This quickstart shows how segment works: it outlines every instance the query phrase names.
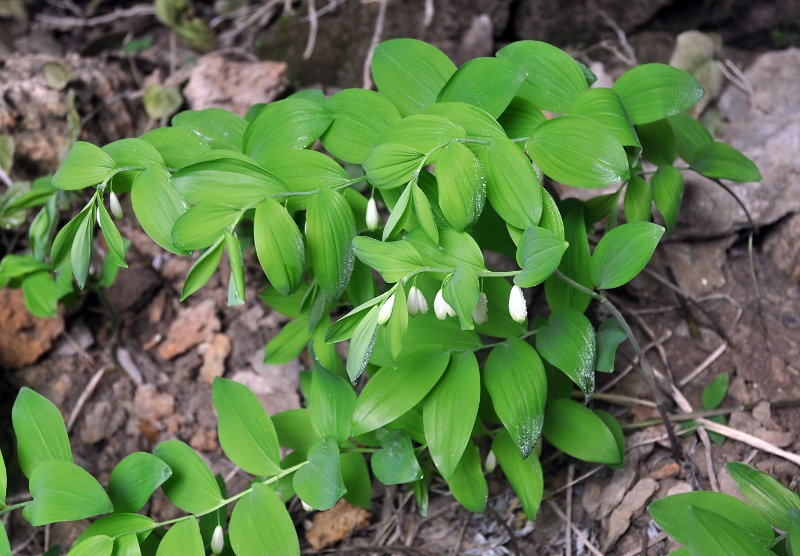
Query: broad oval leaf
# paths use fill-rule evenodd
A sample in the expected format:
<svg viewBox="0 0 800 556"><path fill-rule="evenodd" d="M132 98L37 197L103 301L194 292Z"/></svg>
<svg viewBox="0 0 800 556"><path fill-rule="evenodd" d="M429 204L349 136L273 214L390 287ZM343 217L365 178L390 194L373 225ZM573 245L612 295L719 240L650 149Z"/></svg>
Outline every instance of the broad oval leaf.
<svg viewBox="0 0 800 556"><path fill-rule="evenodd" d="M649 261L664 231L664 227L645 221L622 224L606 233L598 244L591 258L591 275L595 286L600 289L612 289L625 284L637 275Z"/></svg>
<svg viewBox="0 0 800 556"><path fill-rule="evenodd" d="M656 206L664 218L668 233L670 233L674 230L676 225L684 188L684 181L681 172L671 166L661 166L651 178L652 196Z"/></svg>
<svg viewBox="0 0 800 556"><path fill-rule="evenodd" d="M460 231L471 226L476 222L482 211L486 195L486 178L479 160L475 156L467 147L458 142L450 142L439 154L436 164L436 172L438 187L438 203L443 215L452 227Z"/></svg>
<svg viewBox="0 0 800 556"><path fill-rule="evenodd" d="M309 408L314 428L321 437L329 436L334 438L341 446L349 437L353 412L356 401L356 395L352 387L343 379L319 365L315 365L313 371Z"/></svg>
<svg viewBox="0 0 800 556"><path fill-rule="evenodd" d="M700 147L696 152L690 167L705 176L711 178L727 179L740 182L760 182L762 177L756 165L747 157L730 145L719 142L714 142Z"/></svg>
<svg viewBox="0 0 800 556"><path fill-rule="evenodd" d="M171 468L172 474L170 478L162 484L162 489L169 500L179 508L189 513L201 513L220 504L223 498L219 486L207 465L195 451L185 443L175 440L168 440L159 444L154 450L154 454Z"/></svg>
<svg viewBox="0 0 800 556"><path fill-rule="evenodd" d="M526 458L522 457L507 431L500 431L493 440L491 449L504 473L518 497L528 520L534 522L543 496L543 473L540 461L536 454L532 454Z"/></svg>
<svg viewBox="0 0 800 556"><path fill-rule="evenodd" d="M595 378L594 373L596 353L595 332L589 320L581 313L573 309L561 308L553 312L548 320L547 324L539 329L536 336L536 347L541 356L572 379L575 384L581 389L588 403L594 392Z"/></svg>
<svg viewBox="0 0 800 556"><path fill-rule="evenodd" d="M690 555L695 556L715 556L721 554L728 556L770 556L775 554L766 549L729 519L715 511L690 506L687 512L689 520L688 528Z"/></svg>
<svg viewBox="0 0 800 556"><path fill-rule="evenodd" d="M595 121L581 116L564 116L545 121L536 129L528 144L530 154L535 164L546 174L553 179L570 186L594 188L601 187L627 179L630 175L627 157L621 143L607 128Z"/></svg>
<svg viewBox="0 0 800 556"><path fill-rule="evenodd" d="M36 467L42 462L52 460L73 461L65 424L60 412L49 400L27 387L22 387L12 407L12 422L17 441L17 450L19 465L25 476L30 479Z"/></svg>
<svg viewBox="0 0 800 556"><path fill-rule="evenodd" d="M480 107L464 102L439 102L427 108L424 113L443 117L462 127L469 137L485 138L496 137L507 137L504 129L490 113ZM476 143L470 143L471 147Z"/></svg>
<svg viewBox="0 0 800 556"><path fill-rule="evenodd" d="M469 266L463 263L456 264L454 275L445 284L443 290L443 295L445 300L456 312L462 330L473 330L474 326L472 312L475 307L480 295L480 285L475 271Z"/></svg>
<svg viewBox="0 0 800 556"><path fill-rule="evenodd" d="M738 486L743 495L758 512L766 518L776 528L783 531L789 531L792 526L792 518L790 514L792 510L800 510L800 496L780 483L768 474L740 462L728 462L724 466Z"/></svg>
<svg viewBox="0 0 800 556"><path fill-rule="evenodd" d="M714 143L714 139L702 123L687 114L680 113L666 119L671 126L675 136L677 149L679 156L685 161L690 164L695 160L696 154L702 147Z"/></svg>
<svg viewBox="0 0 800 556"><path fill-rule="evenodd" d="M243 211L238 208L206 203L202 203L192 207L177 219L172 229L172 241L175 246L188 251L207 248L215 244L224 234L226 229L233 228L242 217Z"/></svg>
<svg viewBox="0 0 800 556"><path fill-rule="evenodd" d="M163 163L168 167L178 169L188 166L196 161L196 157L212 149L203 137L194 131L185 127L164 127L154 129L142 135L140 139L147 142L155 148L163 159Z"/></svg>
<svg viewBox="0 0 800 556"><path fill-rule="evenodd" d="M628 338L621 324L617 319L612 317L602 322L598 328L596 334L597 355L596 360L596 371L607 373L613 372L614 368L615 357L617 346Z"/></svg>
<svg viewBox="0 0 800 556"><path fill-rule="evenodd" d="M108 484L108 493L113 505L115 512L138 512L147 502L154 491L169 478L172 472L166 463L150 453L137 452L127 456L116 465L110 476Z"/></svg>
<svg viewBox="0 0 800 556"><path fill-rule="evenodd" d="M324 188L312 197L306 213L306 240L312 267L318 283L329 300L337 300L345 290L353 268L354 253L352 241L356 234L355 223L351 207L341 194Z"/></svg>
<svg viewBox="0 0 800 556"><path fill-rule="evenodd" d="M421 479L423 475L422 470L414 453L414 449L408 432L401 430L395 430L384 434L380 441L381 449L373 453L371 460L371 465L376 478L386 485L402 484Z"/></svg>
<svg viewBox="0 0 800 556"><path fill-rule="evenodd" d="M509 138L516 139L527 139L532 135L536 127L547 119L542 111L533 103L523 98L516 96L510 103L498 120ZM524 142L522 143L516 143L518 150L524 150L519 147L524 147Z"/></svg>
<svg viewBox="0 0 800 556"><path fill-rule="evenodd" d="M292 483L297 496L304 502L313 508L322 511L330 509L346 492L339 466L339 448L334 438L326 437L316 442L307 452L308 464L296 471L293 477Z"/></svg>
<svg viewBox="0 0 800 556"><path fill-rule="evenodd" d="M298 288L302 280L305 261L303 238L297 225L292 217L284 207L272 198L267 198L256 207L253 225L254 240L257 257L268 279L275 289L284 295L290 294Z"/></svg>
<svg viewBox="0 0 800 556"><path fill-rule="evenodd" d="M448 479L454 472L468 442L474 426L480 399L480 373L476 357L473 352L456 352L451 355L449 364L442 378L426 398L423 405L423 421L426 441L432 458L437 468L444 478Z"/></svg>
<svg viewBox="0 0 800 556"><path fill-rule="evenodd" d="M88 538L74 545L69 551L67 556L111 556L114 548L114 540L108 536L102 535Z"/></svg>
<svg viewBox="0 0 800 556"><path fill-rule="evenodd" d="M58 189L69 190L75 190L97 185L105 181L113 175L117 165L111 156L95 145L78 140L72 148L51 180L52 185Z"/></svg>
<svg viewBox="0 0 800 556"><path fill-rule="evenodd" d="M156 552L156 556L170 556L178 554L182 556L205 556L205 552L199 526L195 518L191 516L176 523L168 530L159 544Z"/></svg>
<svg viewBox="0 0 800 556"><path fill-rule="evenodd" d="M170 175L165 169L157 167L149 167L134 177L131 194L131 200L134 212L138 221L142 228L152 240L165 249L178 254L186 254L182 249L174 245L172 235L172 229L179 218L186 212L187 208L177 191L170 185Z"/></svg>
<svg viewBox="0 0 800 556"><path fill-rule="evenodd" d="M516 254L517 263L521 266L521 272L514 277L514 283L521 287L532 287L538 285L548 278L559 266L563 255L569 244L550 231L536 226L531 226L526 229L519 242Z"/></svg>
<svg viewBox="0 0 800 556"><path fill-rule="evenodd" d="M217 240L215 244L208 248L197 260L188 273L183 286L180 299L182 301L205 285L214 273L221 259L224 246L224 239L221 235Z"/></svg>
<svg viewBox="0 0 800 556"><path fill-rule="evenodd" d="M277 494L269 487L256 482L251 487L251 491L240 499L235 506L230 518L229 531L231 546L237 556L300 556L300 551L298 538L290 516Z"/></svg>
<svg viewBox="0 0 800 556"><path fill-rule="evenodd" d="M468 443L464 450L459 462L453 472L447 479L448 485L453 495L460 504L472 512L481 513L485 510L488 497L488 485L482 468L479 450L473 443Z"/></svg>
<svg viewBox="0 0 800 556"><path fill-rule="evenodd" d="M220 443L225 453L232 462L248 473L260 476L271 476L280 472L278 439L272 422L258 399L246 386L235 381L216 377L212 387L212 400L218 415L218 435Z"/></svg>
<svg viewBox="0 0 800 556"><path fill-rule="evenodd" d="M385 41L377 45L372 58L371 67L372 76L379 91L394 104L403 116L417 113L436 102L439 92L456 70L455 66L445 54L435 47L419 40L403 38Z"/></svg>
<svg viewBox="0 0 800 556"><path fill-rule="evenodd" d="M643 221L649 221L651 216L652 193L650 187L645 180L638 176L633 176L626 186L624 201L624 211L625 217L628 222Z"/></svg>
<svg viewBox="0 0 800 556"><path fill-rule="evenodd" d="M253 121L248 124L243 137L243 152L254 159L258 159L274 150L301 149L309 146L324 133L333 120L333 114L317 102L298 98L290 98L270 103L265 107Z"/></svg>
<svg viewBox="0 0 800 556"><path fill-rule="evenodd" d="M288 151L284 150L271 152L259 160L269 172L284 184L289 192L308 193L325 188L340 188L349 182L350 178L342 166L329 156L320 152L306 149ZM301 209L305 209L310 199L310 195L304 194L278 198L290 212Z"/></svg>
<svg viewBox="0 0 800 556"><path fill-rule="evenodd" d="M675 138L671 127L665 118L645 124L640 124L636 126L637 134L642 145L642 156L648 161L660 167L673 165L677 151Z"/></svg>
<svg viewBox="0 0 800 556"><path fill-rule="evenodd" d="M100 535L106 535L113 538L126 534L135 532L140 541L148 537L151 532L155 527L155 522L148 517L134 513L115 513L102 517L96 520L85 529L75 542L80 544L84 539Z"/></svg>
<svg viewBox="0 0 800 556"><path fill-rule="evenodd" d="M592 119L606 127L619 141L623 146L640 147L639 140L622 102L612 89L599 87L585 91L574 103L571 110L571 114L580 115Z"/></svg>
<svg viewBox="0 0 800 556"><path fill-rule="evenodd" d="M558 449L572 456L585 461L614 465L620 463L621 457L616 440L613 434L601 418L583 405L569 398L549 400L544 423L543 434L548 441Z"/></svg>
<svg viewBox="0 0 800 556"><path fill-rule="evenodd" d="M52 523L66 521L74 521L110 512L114 509L105 491L98 481L87 472L70 461L59 459L50 459L39 463L31 474L29 487L33 500L24 507L22 516L35 527Z"/></svg>
<svg viewBox="0 0 800 556"><path fill-rule="evenodd" d="M401 144L389 143L382 143L373 148L363 162L363 168L370 183L380 189L388 189L398 187L408 183L414 173L419 167L424 158L425 153L416 148Z"/></svg>
<svg viewBox="0 0 800 556"><path fill-rule="evenodd" d="M547 395L547 381L544 367L541 360L533 347L521 339L513 337L491 350L486 362L483 377L496 413L505 426L523 457L527 457L532 453L541 433Z"/></svg>
<svg viewBox="0 0 800 556"><path fill-rule="evenodd" d="M230 111L218 108L207 108L209 109L183 111L175 115L171 121L172 126L191 130L213 149L229 149L241 152L242 148L242 138L247 124L244 119Z"/></svg>
<svg viewBox="0 0 800 556"><path fill-rule="evenodd" d="M462 102L477 106L496 118L503 112L527 76L527 72L516 63L501 58L479 57L470 60L463 64L450 78L439 93L436 102Z"/></svg>
<svg viewBox="0 0 800 556"><path fill-rule="evenodd" d="M406 146L419 151L434 159L437 149L444 147L453 139L466 138L466 132L463 127L444 117L437 115L426 113L409 116L395 123L380 134L376 140L376 145L387 144L394 144Z"/></svg>
<svg viewBox="0 0 800 556"><path fill-rule="evenodd" d="M418 270L426 265L417 249L408 241L381 242L364 236L359 236L352 240L356 256L364 263L379 272L386 282L391 283L397 282L408 275Z"/></svg>
<svg viewBox="0 0 800 556"><path fill-rule="evenodd" d="M680 113L692 106L703 96L704 92L697 80L688 73L665 64L651 63L641 65L630 69L617 79L612 88L621 99L632 122L637 125L647 123Z"/></svg>

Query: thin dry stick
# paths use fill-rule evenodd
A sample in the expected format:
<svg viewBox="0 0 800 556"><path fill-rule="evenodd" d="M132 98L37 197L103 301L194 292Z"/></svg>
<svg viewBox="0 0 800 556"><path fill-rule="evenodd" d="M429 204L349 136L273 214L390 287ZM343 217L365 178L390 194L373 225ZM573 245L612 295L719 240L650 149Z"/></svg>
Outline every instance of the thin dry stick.
<svg viewBox="0 0 800 556"><path fill-rule="evenodd" d="M658 407L653 401L629 396L598 392L593 395L593 399L605 401L618 405L627 406L644 406L654 408ZM576 393L579 397L583 394Z"/></svg>
<svg viewBox="0 0 800 556"><path fill-rule="evenodd" d="M566 494L566 515L568 523L565 527L565 541L566 551L565 556L572 556L572 542L571 535L572 515L572 504L573 500L572 495L572 487L568 486ZM574 477L574 463L568 464L567 479L568 484L570 484Z"/></svg>
<svg viewBox="0 0 800 556"><path fill-rule="evenodd" d="M308 0L308 9L309 31L306 47L302 55L303 60L308 60L313 53L317 36L318 24L318 18L315 4L315 0Z"/></svg>
<svg viewBox="0 0 800 556"><path fill-rule="evenodd" d="M105 366L99 369L90 380L77 401L75 407L70 415L66 425L66 430L68 434L71 431L82 409L95 390L99 382L107 371L113 367Z"/></svg>
<svg viewBox="0 0 800 556"><path fill-rule="evenodd" d="M679 386L684 386L687 384L702 372L715 361L727 350L728 342L724 342L691 372L679 382Z"/></svg>
<svg viewBox="0 0 800 556"><path fill-rule="evenodd" d="M571 528L575 533L584 543L587 549L596 556L604 556L602 552L590 542L590 541L574 524L570 523L563 511L550 499L544 499L561 520L570 525Z"/></svg>
<svg viewBox="0 0 800 556"><path fill-rule="evenodd" d="M371 63L375 48L380 40L382 35L388 2L388 0L362 0L364 3L377 1L379 5L379 10L376 18L376 22L372 38L363 67L362 78L362 88L367 90L372 88L371 69Z"/></svg>
<svg viewBox="0 0 800 556"><path fill-rule="evenodd" d="M13 183L7 174L1 166L0 168L0 180L4 183L9 187L10 187L14 184Z"/></svg>
<svg viewBox="0 0 800 556"><path fill-rule="evenodd" d="M551 492L551 497L585 480L599 471L605 468L605 465L600 465L578 477L559 488Z"/></svg>
<svg viewBox="0 0 800 556"><path fill-rule="evenodd" d="M114 22L124 19L143 16L155 16L155 9L152 3L135 6L125 9L116 9L110 13L89 18L56 16L41 14L36 16L35 20L39 23L48 28L66 30L73 28L88 27L92 27Z"/></svg>
<svg viewBox="0 0 800 556"><path fill-rule="evenodd" d="M434 5L433 0L425 0L425 9L424 13L423 26L427 28L432 22L434 14Z"/></svg>
<svg viewBox="0 0 800 556"><path fill-rule="evenodd" d="M698 418L697 422L709 430L722 435L728 438L734 439L758 449L783 458L797 465L800 465L800 455L783 450L773 444L752 435L739 431L728 426L713 422L704 418Z"/></svg>

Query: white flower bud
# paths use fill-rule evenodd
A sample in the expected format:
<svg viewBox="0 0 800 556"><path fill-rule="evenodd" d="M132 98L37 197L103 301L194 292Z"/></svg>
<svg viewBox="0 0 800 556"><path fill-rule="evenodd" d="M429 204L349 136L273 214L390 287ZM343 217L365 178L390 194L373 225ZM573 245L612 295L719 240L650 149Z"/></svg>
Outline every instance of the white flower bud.
<svg viewBox="0 0 800 556"><path fill-rule="evenodd" d="M516 285L514 285L511 290L509 298L509 314L514 321L521 323L527 318L527 308L525 299L522 291L520 287Z"/></svg>
<svg viewBox="0 0 800 556"><path fill-rule="evenodd" d="M496 456L492 450L490 450L486 457L484 465L484 469L486 473L492 473L496 469L497 461Z"/></svg>
<svg viewBox="0 0 800 556"><path fill-rule="evenodd" d="M119 220L123 218L123 214L120 202L117 196L114 192L110 192L109 199L111 211L115 218Z"/></svg>
<svg viewBox="0 0 800 556"><path fill-rule="evenodd" d="M429 308L427 301L423 293L419 289L415 288L416 290L416 300L420 315L421 314L425 314L428 312Z"/></svg>
<svg viewBox="0 0 800 556"><path fill-rule="evenodd" d="M384 301L384 302L380 308L378 316L378 324L381 325L385 324L389 319L391 317L395 300L395 296L394 294Z"/></svg>
<svg viewBox="0 0 800 556"><path fill-rule="evenodd" d="M100 211L99 207L94 207L96 217L96 221L98 226L101 226ZM102 201L103 200L99 201L102 202Z"/></svg>
<svg viewBox="0 0 800 556"><path fill-rule="evenodd" d="M371 232L377 229L379 221L379 216L375 199L371 197L368 202L366 212L366 216L365 218L367 227Z"/></svg>
<svg viewBox="0 0 800 556"><path fill-rule="evenodd" d="M438 319L445 320L449 316L456 316L456 314L452 307L444 300L442 288L437 293L435 297L434 304L434 311Z"/></svg>
<svg viewBox="0 0 800 556"><path fill-rule="evenodd" d="M419 305L416 293L418 291L416 286L412 286L409 291L407 297L407 308L409 315L413 316L419 313Z"/></svg>
<svg viewBox="0 0 800 556"><path fill-rule="evenodd" d="M301 504L303 509L307 512L311 512L314 511L314 508L305 502L301 500Z"/></svg>
<svg viewBox="0 0 800 556"><path fill-rule="evenodd" d="M214 530L210 544L211 551L216 555L218 555L222 553L224 546L224 536L222 527L218 524Z"/></svg>
<svg viewBox="0 0 800 556"><path fill-rule="evenodd" d="M488 299L485 293L481 292L477 302L475 306L472 311L472 317L473 321L477 324L482 324L486 322L488 318Z"/></svg>

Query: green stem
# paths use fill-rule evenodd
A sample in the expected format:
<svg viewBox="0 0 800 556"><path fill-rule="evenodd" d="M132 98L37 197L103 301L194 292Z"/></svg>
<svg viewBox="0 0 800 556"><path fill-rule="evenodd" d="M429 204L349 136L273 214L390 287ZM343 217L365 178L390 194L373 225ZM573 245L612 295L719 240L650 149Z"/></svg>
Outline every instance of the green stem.
<svg viewBox="0 0 800 556"><path fill-rule="evenodd" d="M16 509L21 508L33 501L31 500L27 500L29 501L22 502L8 506L4 507L5 508L0 509L0 516L1 516Z"/></svg>

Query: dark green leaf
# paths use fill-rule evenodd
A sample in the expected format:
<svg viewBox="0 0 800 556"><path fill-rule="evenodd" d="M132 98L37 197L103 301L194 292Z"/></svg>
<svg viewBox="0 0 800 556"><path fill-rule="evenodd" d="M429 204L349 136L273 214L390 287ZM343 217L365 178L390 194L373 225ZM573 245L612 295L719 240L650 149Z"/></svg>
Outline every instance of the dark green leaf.
<svg viewBox="0 0 800 556"><path fill-rule="evenodd" d="M527 457L532 453L541 433L547 392L547 385L544 367L536 351L527 343L521 339L511 337L503 344L492 349L486 362L484 370L484 382L489 393L495 410L500 419L506 427L523 457Z"/></svg>
<svg viewBox="0 0 800 556"><path fill-rule="evenodd" d="M108 493L113 505L115 512L138 512L147 502L154 491L169 478L172 472L168 465L163 461L151 454L143 452L136 452L126 457L116 465L110 476L108 486Z"/></svg>
<svg viewBox="0 0 800 556"><path fill-rule="evenodd" d="M481 164L468 148L459 142L450 142L439 154L436 165L436 173L438 185L438 201L443 215L451 226L459 231L474 225L481 213L486 195L486 179Z"/></svg>
<svg viewBox="0 0 800 556"><path fill-rule="evenodd" d="M533 133L536 127L547 119L539 108L537 108L535 104L523 98L516 96L510 103L498 120L508 136L513 139L526 138L530 137ZM518 147L523 146L524 148L524 143L517 143Z"/></svg>
<svg viewBox="0 0 800 556"><path fill-rule="evenodd" d="M386 485L390 485L408 483L422 478L422 471L416 458L409 434L401 429L386 433L381 439L381 449L373 453L371 461L372 468L376 478Z"/></svg>
<svg viewBox="0 0 800 556"><path fill-rule="evenodd" d="M321 105L309 100L295 98L269 103L247 127L243 137L243 153L257 160L275 150L300 149L307 147L323 134L333 120L333 115Z"/></svg>
<svg viewBox="0 0 800 556"><path fill-rule="evenodd" d="M650 187L645 180L638 176L633 176L627 185L624 200L624 214L628 222L643 221L649 221L651 216L652 193Z"/></svg>
<svg viewBox="0 0 800 556"><path fill-rule="evenodd" d="M349 503L359 507L369 509L372 489L370 475L363 454L354 452L340 454L340 468L345 486L347 491L344 497Z"/></svg>
<svg viewBox="0 0 800 556"><path fill-rule="evenodd" d="M274 288L284 295L288 295L298 288L302 279L305 262L305 254L302 235L293 218L283 206L271 198L266 198L256 207L253 225L256 254L267 277Z"/></svg>
<svg viewBox="0 0 800 556"><path fill-rule="evenodd" d="M717 408L726 395L728 386L728 377L727 373L721 373L714 378L703 391L701 403L704 409L708 410Z"/></svg>
<svg viewBox="0 0 800 556"><path fill-rule="evenodd" d="M676 143L673 131L666 119L661 119L646 124L636 125L636 131L643 148L642 155L647 161L660 167L672 165L675 160L676 152Z"/></svg>
<svg viewBox="0 0 800 556"><path fill-rule="evenodd" d="M279 445L283 447L296 450L304 455L312 444L317 441L319 437L314 430L309 411L305 409L292 409L273 415L272 420L274 426L278 437Z"/></svg>
<svg viewBox="0 0 800 556"><path fill-rule="evenodd" d="M618 96L612 89L604 88L594 88L586 91L577 99L572 107L571 113L589 118L596 121L606 127L618 140L623 146L640 147L639 139L621 101Z"/></svg>
<svg viewBox="0 0 800 556"><path fill-rule="evenodd" d="M791 533L793 519L790 512L800 510L800 496L780 483L768 474L753 468L745 464L736 462L729 462L724 465L738 486L747 501L777 529ZM728 376L724 374L719 376Z"/></svg>
<svg viewBox="0 0 800 556"><path fill-rule="evenodd" d="M767 556L773 554L760 545L752 536L741 530L739 526L715 511L689 506L688 511L688 542L691 556L716 556L722 554L729 556Z"/></svg>
<svg viewBox="0 0 800 556"><path fill-rule="evenodd" d="M93 202L87 212L82 212L82 220L78 226L73 241L70 252L70 263L72 267L73 275L82 290L88 276L89 267L91 262L93 235L95 223L95 207Z"/></svg>
<svg viewBox="0 0 800 556"><path fill-rule="evenodd" d="M695 160L696 154L701 148L715 141L703 124L686 114L680 113L666 119L672 128L676 139L677 149L678 153L683 160L690 164Z"/></svg>
<svg viewBox="0 0 800 556"><path fill-rule="evenodd" d="M52 523L66 521L74 521L113 511L112 504L99 482L81 468L70 461L51 459L38 463L31 474L29 487L33 500L24 507L22 516L35 527Z"/></svg>
<svg viewBox="0 0 800 556"><path fill-rule="evenodd" d="M637 125L647 123L680 113L694 105L704 94L702 87L691 75L681 70L664 64L650 63L632 68L619 77L612 88L621 99L632 122Z"/></svg>
<svg viewBox="0 0 800 556"><path fill-rule="evenodd" d="M230 519L229 530L231 546L237 556L287 556L300 555L299 541L292 520L283 503L271 488L259 483L254 483L251 488L251 492L245 495L235 506Z"/></svg>
<svg viewBox="0 0 800 556"><path fill-rule="evenodd" d="M339 449L335 439L326 436L313 445L308 451L308 464L298 470L293 476L293 487L299 498L311 507L320 511L330 509L346 492L339 466Z"/></svg>
<svg viewBox="0 0 800 556"><path fill-rule="evenodd" d="M614 368L615 357L617 346L627 338L625 331L617 319L612 317L604 321L600 325L597 330L596 335L597 354L596 361L596 371L607 373L613 372Z"/></svg>
<svg viewBox="0 0 800 556"><path fill-rule="evenodd" d="M230 111L218 108L209 108L202 110L189 110L178 113L172 118L171 123L173 127L185 128L191 130L213 149L229 149L241 152L242 148L242 138L247 124L244 119Z"/></svg>
<svg viewBox="0 0 800 556"><path fill-rule="evenodd" d="M740 182L759 182L763 179L755 164L738 150L724 143L716 142L705 145L696 151L694 160L691 164L691 168L708 177L734 180Z"/></svg>
<svg viewBox="0 0 800 556"><path fill-rule="evenodd" d="M27 387L23 387L19 392L12 408L12 419L14 432L17 438L17 452L20 467L26 477L31 478L35 469L40 463L50 460L58 460L72 462L72 456L64 422L60 412L49 400Z"/></svg>
<svg viewBox="0 0 800 556"><path fill-rule="evenodd" d="M223 500L219 487L207 465L196 452L184 443L176 440L168 440L158 444L153 453L172 469L172 476L162 485L162 489L169 500L179 508L189 513L200 513L215 507Z"/></svg>
<svg viewBox="0 0 800 556"><path fill-rule="evenodd" d="M353 411L356 401L356 394L350 385L343 379L320 366L314 365L309 407L314 428L321 437L328 436L332 437L341 445L349 438Z"/></svg>
<svg viewBox="0 0 800 556"><path fill-rule="evenodd" d="M179 554L182 556L205 556L205 552L199 527L195 517L190 517L174 524L167 532L159 544L156 556L169 556Z"/></svg>
<svg viewBox="0 0 800 556"><path fill-rule="evenodd" d="M142 228L152 240L165 249L178 254L185 254L181 249L173 244L172 229L178 219L186 210L186 206L178 193L170 183L170 175L164 168L150 167L137 175L133 182L131 196L132 206L137 219Z"/></svg>
<svg viewBox="0 0 800 556"><path fill-rule="evenodd" d="M516 254L517 262L523 270L514 277L514 283L521 287L532 287L540 284L546 279L558 268L568 244L550 231L536 226L531 226L526 229L520 240Z"/></svg>
<svg viewBox="0 0 800 556"><path fill-rule="evenodd" d="M493 58L483 57L469 60L453 74L438 94L437 102L448 102L452 101L468 103L483 109L495 118L499 116L508 105L518 89L527 76L527 72L515 63L501 58Z"/></svg>
<svg viewBox="0 0 800 556"><path fill-rule="evenodd" d="M572 379L575 384L581 389L587 402L591 399L594 392L595 380L594 372L596 353L595 332L589 320L580 312L567 308L560 308L553 312L546 325L539 328L536 338L536 347L541 356Z"/></svg>
<svg viewBox="0 0 800 556"><path fill-rule="evenodd" d="M559 269L562 273L588 288L592 288L591 257L584 219L584 205L576 200L567 199L560 207L563 220L565 239L569 245L563 256ZM583 313L591 302L591 297L579 291L556 276L552 276L545 283L545 293L548 304L553 311L566 306Z"/></svg>
<svg viewBox="0 0 800 556"><path fill-rule="evenodd" d="M219 237L215 244L202 253L190 270L184 282L180 300L182 301L205 285L214 273L218 266L222 256L224 244L224 237Z"/></svg>
<svg viewBox="0 0 800 556"><path fill-rule="evenodd" d="M621 225L606 233L597 245L591 259L591 274L595 287L602 289L612 289L625 284L637 275L649 261L664 231L662 227L649 222L641 221Z"/></svg>
<svg viewBox="0 0 800 556"><path fill-rule="evenodd" d="M481 513L485 510L488 497L488 485L484 476L478 448L471 441L466 446L460 459L452 474L446 479L453 495L460 504L472 512Z"/></svg>
<svg viewBox="0 0 800 556"><path fill-rule="evenodd" d="M543 432L546 439L557 448L570 455L584 461L611 464L618 464L621 460L617 443L610 429L605 425L604 421L583 405L570 399L557 399L549 401L545 418Z"/></svg>
<svg viewBox="0 0 800 556"><path fill-rule="evenodd" d="M2 452L0 452L0 508L5 504L7 489L7 474L5 462L2 455Z"/></svg>
<svg viewBox="0 0 800 556"><path fill-rule="evenodd" d="M117 165L112 158L97 146L81 141L77 141L51 180L53 187L65 190L75 190L97 185L106 181L113 175Z"/></svg>
<svg viewBox="0 0 800 556"><path fill-rule="evenodd" d="M535 453L523 459L507 431L502 431L495 437L491 448L495 455L499 464L519 499L527 518L534 522L543 496L543 472L539 459Z"/></svg>
<svg viewBox="0 0 800 556"><path fill-rule="evenodd" d="M312 197L308 205L306 237L308 251L316 278L328 300L337 300L344 291L349 280L352 271L354 258L353 239L356 234L355 223L350 206L340 193L325 188Z"/></svg>

